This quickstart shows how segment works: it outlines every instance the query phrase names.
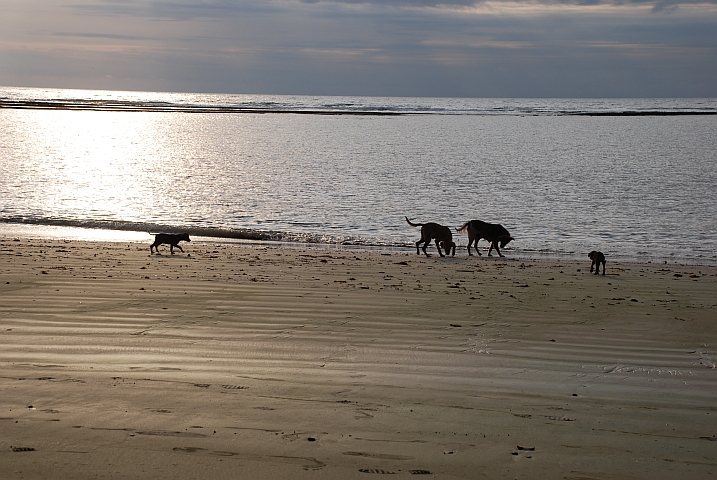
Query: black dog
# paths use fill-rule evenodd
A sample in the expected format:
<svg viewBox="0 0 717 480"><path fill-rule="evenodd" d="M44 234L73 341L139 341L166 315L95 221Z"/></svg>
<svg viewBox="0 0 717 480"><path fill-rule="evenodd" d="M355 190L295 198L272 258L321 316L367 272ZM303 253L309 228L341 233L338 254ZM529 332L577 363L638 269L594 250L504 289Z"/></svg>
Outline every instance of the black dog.
<svg viewBox="0 0 717 480"><path fill-rule="evenodd" d="M468 254L471 255L471 244L474 244L475 249L479 256L482 255L478 249L478 241L482 238L490 242L491 245L487 256L491 256L491 252L494 247L500 257L504 256L500 251L498 244L500 243L501 248L505 247L510 241L514 240L509 231L499 224L493 224L477 220L472 220L467 222L461 227L455 230L461 233L467 231L469 239L468 246Z"/></svg>
<svg viewBox="0 0 717 480"><path fill-rule="evenodd" d="M183 252L183 250L179 244L180 241L184 241L191 242L188 233L176 234L158 233L160 234L155 234L155 239L154 243L150 247L150 252L153 253L154 248L159 253L158 247L163 244L169 244L171 254L173 254L174 247L176 247Z"/></svg>
<svg viewBox="0 0 717 480"><path fill-rule="evenodd" d="M452 240L452 233L450 228L432 222L423 224L413 224L406 216L406 220L411 227L421 227L421 239L416 244L417 250L417 254L421 255L419 249L422 242L423 244L422 251L427 257L431 256L426 252L426 248L431 242L431 240L435 239L435 244L439 254L442 258L444 255L441 250L441 245L445 251L446 255L450 254L452 250L452 256L455 256L455 244Z"/></svg>
<svg viewBox="0 0 717 480"><path fill-rule="evenodd" d="M602 264L603 271L603 275L605 275L605 267L606 261L605 257L603 253L599 251L591 251L588 255L592 262L590 269L591 274L593 271L594 266L595 268L595 275L599 275L600 264Z"/></svg>

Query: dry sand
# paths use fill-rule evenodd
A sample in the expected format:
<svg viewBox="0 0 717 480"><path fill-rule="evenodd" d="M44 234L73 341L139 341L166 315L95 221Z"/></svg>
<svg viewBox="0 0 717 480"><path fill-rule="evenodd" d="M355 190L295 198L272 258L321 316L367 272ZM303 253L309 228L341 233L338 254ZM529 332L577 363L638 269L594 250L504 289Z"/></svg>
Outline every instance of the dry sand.
<svg viewBox="0 0 717 480"><path fill-rule="evenodd" d="M608 276L589 275L589 262L476 257L430 258L404 253L299 250L191 243L179 254L149 255L148 245L0 238L0 478L363 478L438 478L695 479L717 474L717 267L608 263Z"/></svg>

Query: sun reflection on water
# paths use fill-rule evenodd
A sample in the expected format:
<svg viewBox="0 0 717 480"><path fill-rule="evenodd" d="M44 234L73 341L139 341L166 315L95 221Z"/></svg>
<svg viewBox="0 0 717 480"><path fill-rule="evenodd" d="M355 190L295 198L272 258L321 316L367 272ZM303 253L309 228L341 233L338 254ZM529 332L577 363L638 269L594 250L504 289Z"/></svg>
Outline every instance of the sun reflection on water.
<svg viewBox="0 0 717 480"><path fill-rule="evenodd" d="M158 159L162 158L161 150L172 149L162 138L162 113L120 114L108 112L46 111L31 111L15 124L13 134L22 139L26 147L16 166L21 177L34 176L28 185L44 185L43 192L26 192L39 197L38 205L45 212L54 212L60 204L63 209L78 212L85 212L92 217L104 219L138 220L147 218L149 205L145 198L151 195L163 177L156 174ZM149 152L146 146L151 146L156 149Z"/></svg>

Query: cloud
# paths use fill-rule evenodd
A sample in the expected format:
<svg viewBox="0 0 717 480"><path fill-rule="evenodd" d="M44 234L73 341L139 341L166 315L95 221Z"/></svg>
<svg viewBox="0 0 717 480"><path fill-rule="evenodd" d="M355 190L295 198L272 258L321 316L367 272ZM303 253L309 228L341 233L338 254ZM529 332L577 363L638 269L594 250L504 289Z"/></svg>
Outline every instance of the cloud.
<svg viewBox="0 0 717 480"><path fill-rule="evenodd" d="M631 0L621 2L560 0L411 1L393 0L245 0L241 1L135 0L70 0L27 0L11 3L0 18L0 85L73 86L80 88L106 88L105 72L113 72L112 88L203 92L433 96L717 96L717 10L711 1L700 4Z"/></svg>
<svg viewBox="0 0 717 480"><path fill-rule="evenodd" d="M53 35L59 37L66 37L89 38L102 38L111 39L134 40L148 40L151 38L146 36L126 35L117 34L101 33L92 33L70 32L54 32Z"/></svg>
<svg viewBox="0 0 717 480"><path fill-rule="evenodd" d="M631 5L652 7L654 11L672 10L680 5L717 5L717 0L241 0L237 1L219 0L207 0L199 2L190 0L151 0L147 1L133 0L103 0L84 4L76 4L71 7L86 14L107 15L116 15L188 20L202 18L226 18L243 14L280 12L293 9L298 4L320 8L332 5L341 5L355 7L359 6L379 8L412 9L430 8L435 9L462 9L490 4L494 7L516 5L539 6L568 6L579 7L612 6L616 7Z"/></svg>
<svg viewBox="0 0 717 480"><path fill-rule="evenodd" d="M601 5L611 6L636 5L654 6L659 9L673 7L679 5L717 4L717 0L296 0L308 4L322 4L373 5L385 7L413 8L420 7L431 7L435 8L446 7L469 7L481 5L488 3L495 5L501 4L548 5L585 6L585 7Z"/></svg>
<svg viewBox="0 0 717 480"><path fill-rule="evenodd" d="M210 0L200 2L183 0L177 1L151 1L128 0L124 1L110 0L103 0L96 2L91 2L84 4L76 4L69 6L80 14L103 16L125 16L187 21L204 18L213 19L218 19L236 17L236 15L274 12L280 4L275 4L271 1L251 0L230 1Z"/></svg>

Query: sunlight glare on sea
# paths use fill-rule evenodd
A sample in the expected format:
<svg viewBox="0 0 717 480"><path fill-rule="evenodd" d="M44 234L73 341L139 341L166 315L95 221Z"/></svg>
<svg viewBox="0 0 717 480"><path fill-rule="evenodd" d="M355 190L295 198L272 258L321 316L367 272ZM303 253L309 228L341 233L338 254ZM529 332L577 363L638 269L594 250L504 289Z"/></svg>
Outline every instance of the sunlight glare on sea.
<svg viewBox="0 0 717 480"><path fill-rule="evenodd" d="M199 236L371 247L411 247L419 233L405 223L404 215L418 222L437 222L454 228L473 218L504 225L516 239L505 250L512 255L583 256L594 248L617 258L717 263L717 111L714 99L590 99L403 99L340 97L278 97L0 89L0 137L0 230L5 233L22 224L140 232L183 229ZM464 255L467 237L456 234L456 239Z"/></svg>
<svg viewBox="0 0 717 480"><path fill-rule="evenodd" d="M60 204L69 210L102 217L136 219L143 218L151 204L146 201L152 194L152 173L159 168L160 155L157 147L161 144L157 129L157 114L131 117L106 112L32 111L17 115L13 135L22 141L24 154L15 158L19 183L38 186L38 208L51 212ZM167 178L161 174L154 178Z"/></svg>

